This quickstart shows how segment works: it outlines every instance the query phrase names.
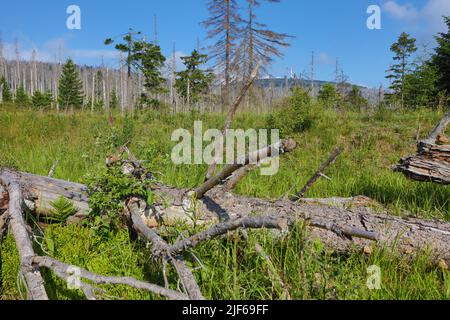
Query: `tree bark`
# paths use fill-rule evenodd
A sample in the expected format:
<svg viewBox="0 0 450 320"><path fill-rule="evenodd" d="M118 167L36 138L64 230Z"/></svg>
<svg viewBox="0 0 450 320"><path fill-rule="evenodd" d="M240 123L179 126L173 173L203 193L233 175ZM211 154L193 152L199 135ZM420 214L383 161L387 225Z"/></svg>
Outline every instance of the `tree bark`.
<svg viewBox="0 0 450 320"><path fill-rule="evenodd" d="M35 255L32 244L26 226L23 216L22 207L22 191L13 174L3 173L0 176L0 183L5 186L8 192L9 196L8 210L9 216L9 223L11 230L16 242L16 246L19 253L21 268L21 273L24 279L27 290L29 300L49 300L45 289L44 282L39 269L32 264L32 259Z"/></svg>
<svg viewBox="0 0 450 320"><path fill-rule="evenodd" d="M418 155L408 157L401 159L400 164L393 167L394 171L405 173L405 176L413 180L420 181L426 181L446 185L450 184L450 145L440 145L430 144L424 141L419 143L418 150L419 148Z"/></svg>
<svg viewBox="0 0 450 320"><path fill-rule="evenodd" d="M446 185L450 184L450 147L445 136L441 136L450 122L450 112L447 112L443 119L438 124L427 139L419 142L417 155L403 158L401 159L399 164L393 167L393 171L401 172L410 179L418 181L426 181ZM442 143L442 140L446 141L446 145Z"/></svg>
<svg viewBox="0 0 450 320"><path fill-rule="evenodd" d="M239 196L226 191L223 187L216 187L206 193L202 199L197 201L196 207L203 213L198 223L212 224L222 221L240 219L248 216L259 215L276 216L287 219L291 222L298 221L304 221L311 227L309 236L313 239L320 239L331 248L341 253L353 252L355 248L360 249L377 244L381 246L395 247L400 254L412 255L426 248L430 250L431 257L436 261L443 260L448 264L450 263L450 223L442 221L429 221L412 218L403 218L390 216L388 212L373 204L364 197L357 197L353 199L304 199L297 203L287 200L270 200ZM22 181L27 181L22 187L23 195L31 195L40 194L40 200L52 199L56 196L71 196L71 200L83 207L77 215L79 219L88 213L88 200L85 186L79 184L22 173L17 173L17 177ZM154 191L156 198L165 199L164 203L155 203L154 208L156 213L162 217L162 223L169 224L179 221L193 223L187 212L192 206L191 199L185 197L190 190L173 188L163 185L156 185ZM36 207L41 209L49 206L47 202ZM5 170L0 172L0 178L9 173ZM38 201L33 198L28 198L29 201Z"/></svg>

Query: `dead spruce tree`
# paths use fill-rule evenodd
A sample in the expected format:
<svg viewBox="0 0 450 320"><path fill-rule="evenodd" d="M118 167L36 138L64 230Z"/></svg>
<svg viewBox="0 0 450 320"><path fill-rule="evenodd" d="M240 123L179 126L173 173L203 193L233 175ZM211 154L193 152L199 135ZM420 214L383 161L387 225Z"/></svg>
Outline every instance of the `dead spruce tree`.
<svg viewBox="0 0 450 320"><path fill-rule="evenodd" d="M238 11L238 6L236 0L210 0L208 3L208 10L211 17L202 23L204 27L208 29L208 39L216 39L214 44L210 46L210 51L209 58L214 61L214 66L223 72L224 84L223 105L228 105L230 98L230 87L232 79L231 69L236 47L236 42L239 37L241 18Z"/></svg>
<svg viewBox="0 0 450 320"><path fill-rule="evenodd" d="M258 7L260 7L263 0L247 0L248 7L247 18L244 22L244 36L242 45L247 49L242 64L248 67L243 70L249 77L257 64L262 61L262 65L265 66L273 62L274 57L283 57L283 54L279 48L285 48L290 46L286 39L294 37L284 33L278 33L270 30L266 24L258 22L255 12ZM282 0L264 0L273 3L278 3Z"/></svg>

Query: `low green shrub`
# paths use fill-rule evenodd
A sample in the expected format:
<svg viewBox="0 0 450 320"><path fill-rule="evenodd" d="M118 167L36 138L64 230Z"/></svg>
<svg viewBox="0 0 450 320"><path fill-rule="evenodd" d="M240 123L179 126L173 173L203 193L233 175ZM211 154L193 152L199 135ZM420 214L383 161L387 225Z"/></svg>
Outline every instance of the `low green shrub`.
<svg viewBox="0 0 450 320"><path fill-rule="evenodd" d="M314 121L314 116L312 111L313 105L309 93L301 88L294 88L291 96L284 101L283 101L281 109L271 114L267 117L266 124L269 129L279 129L282 137L290 136L296 133L302 132L310 128Z"/></svg>

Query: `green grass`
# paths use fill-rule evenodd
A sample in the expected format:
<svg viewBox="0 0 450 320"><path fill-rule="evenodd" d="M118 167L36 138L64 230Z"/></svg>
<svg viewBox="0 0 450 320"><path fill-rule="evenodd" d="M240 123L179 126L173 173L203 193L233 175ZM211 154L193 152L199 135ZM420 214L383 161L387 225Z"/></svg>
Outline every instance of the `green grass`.
<svg viewBox="0 0 450 320"><path fill-rule="evenodd" d="M271 281L270 265L255 252L254 243L259 242L271 257L278 275L284 280L293 299L450 299L450 279L448 271L432 267L424 253L412 261L394 256L388 248L378 248L370 257L356 252L348 256L337 256L318 243L309 242L302 227L297 225L284 239L265 231L251 232L249 240L245 241L234 235L203 244L185 257L192 266L205 296L214 299L280 299L283 293L276 281ZM423 218L436 218L450 220L450 188L429 183L414 183L389 169L403 156L415 153L415 140L419 126L423 138L431 129L443 114L427 110L409 111L387 111L370 115L350 112L338 114L331 110L319 110L311 128L294 136L300 147L294 152L282 157L278 174L272 177L264 177L255 172L246 177L237 188L237 193L259 197L276 198L301 188L336 145L345 150L334 166L326 172L333 181L321 180L308 192L307 197L349 196L364 195L373 198L389 208L393 214L404 215L406 211ZM104 167L105 158L117 146L130 140L130 149L141 159L147 160L150 169L161 174L159 178L166 183L179 187L193 187L202 182L207 166L175 166L170 159L171 148L176 144L170 140L173 130L179 128L192 129L194 120L204 120L204 128L221 128L225 116L190 114L169 115L152 112L139 113L127 118L114 114L112 124L107 115L87 113L57 114L17 109L10 106L0 106L0 165L46 176L56 158L60 161L54 177L72 181L85 182L87 176ZM128 275L162 284L161 267L150 259L144 244L130 242L127 232L119 232L107 241L95 235L91 230L81 227L56 225L47 229L36 250L99 273L111 275ZM3 279L2 299L21 299L23 292L17 278L18 262L13 239L9 236L2 246ZM45 273L50 296L55 299L82 299L82 293L67 290L64 284L49 273ZM148 299L159 298L146 293L122 287L111 287L107 289L108 298L120 297L126 299ZM235 119L234 128L263 128L266 123L265 115L241 114ZM366 285L367 268L372 265L380 266L382 274L381 290L369 290ZM177 277L169 268L169 275L173 288L177 290Z"/></svg>

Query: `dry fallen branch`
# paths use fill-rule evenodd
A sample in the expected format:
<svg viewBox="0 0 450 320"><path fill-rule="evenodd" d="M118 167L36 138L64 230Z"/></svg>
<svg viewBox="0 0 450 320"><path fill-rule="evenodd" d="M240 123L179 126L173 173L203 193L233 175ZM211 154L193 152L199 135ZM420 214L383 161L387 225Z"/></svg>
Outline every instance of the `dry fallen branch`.
<svg viewBox="0 0 450 320"><path fill-rule="evenodd" d="M33 264L37 265L37 266L51 270L59 277L68 282L74 277L74 270L77 270L76 276L80 278L78 283L85 294L87 295L88 299L94 299L96 288L80 280L82 279L86 279L97 285L126 285L137 289L144 290L160 295L172 300L188 300L187 296L176 291L164 288L157 285L141 281L131 277L116 277L100 275L72 265L66 264L50 257L39 257L37 256L32 259Z"/></svg>
<svg viewBox="0 0 450 320"><path fill-rule="evenodd" d="M139 208L139 199L131 199L127 205L128 210L129 210L133 228L139 233L152 243L152 251L153 255L170 261L175 268L188 294L190 299L197 300L204 300L203 296L192 272L182 259L171 254L169 245L153 230L147 227L142 220Z"/></svg>
<svg viewBox="0 0 450 320"><path fill-rule="evenodd" d="M273 157L277 156L293 151L297 147L297 143L292 139L286 139L288 140L283 140L265 148L259 150L251 154L246 155L245 159L238 159L235 164L230 164L225 166L220 173L215 176L211 178L202 185L194 190L195 198L200 199L210 190L220 184L228 178L237 170L249 164L264 160L269 157Z"/></svg>
<svg viewBox="0 0 450 320"><path fill-rule="evenodd" d="M375 232L365 230L351 227L347 226L341 226L331 221L327 222L322 221L312 219L314 220L309 221L309 225L313 227L321 229L330 231L334 233L340 237L346 237L352 239L353 237L363 239L374 241L380 240L380 236Z"/></svg>
<svg viewBox="0 0 450 320"><path fill-rule="evenodd" d="M260 229L264 228L271 229L283 229L287 227L287 219L273 216L250 216L239 219L230 221L215 225L207 230L192 236L186 239L180 240L170 247L171 254L175 254L180 253L190 248L194 248L200 243L217 237L226 234L231 231L242 228L243 229Z"/></svg>
<svg viewBox="0 0 450 320"><path fill-rule="evenodd" d="M3 173L5 174L0 175L0 184L6 187L9 195L9 202L8 206L9 218L9 224L13 235L15 239L17 249L19 253L21 267L20 270L26 285L29 300L49 300L45 290L44 281L41 275L40 270L32 265L31 260L35 255L33 248L32 243L28 234L22 211L23 198L21 188L15 176L11 174Z"/></svg>
<svg viewBox="0 0 450 320"><path fill-rule="evenodd" d="M225 134L226 130L230 129L233 120L237 111L237 110L241 103L243 99L252 85L258 74L260 69L261 63L258 63L256 67L253 71L245 85L242 88L240 93L231 107L225 121L224 126L222 133ZM215 161L209 166L205 181L207 181L213 177L216 169L217 161Z"/></svg>
<svg viewBox="0 0 450 320"><path fill-rule="evenodd" d="M228 191L230 191L236 188L236 187L243 178L249 173L258 167L258 164L249 164L235 171L228 181L226 182L225 187Z"/></svg>
<svg viewBox="0 0 450 320"><path fill-rule="evenodd" d="M333 164L341 153L342 152L340 148L336 148L327 160L321 165L319 169L314 175L307 183L302 189L302 190L292 197L291 196L291 201L297 201L303 198L310 189L320 177L324 177L324 173L327 168Z"/></svg>
<svg viewBox="0 0 450 320"><path fill-rule="evenodd" d="M234 190L239 183L246 177L249 173L262 165L262 164L261 160L256 163L250 163L240 168L234 172L224 185L226 190L229 191Z"/></svg>

